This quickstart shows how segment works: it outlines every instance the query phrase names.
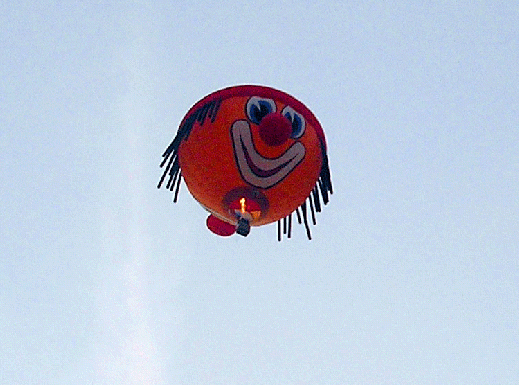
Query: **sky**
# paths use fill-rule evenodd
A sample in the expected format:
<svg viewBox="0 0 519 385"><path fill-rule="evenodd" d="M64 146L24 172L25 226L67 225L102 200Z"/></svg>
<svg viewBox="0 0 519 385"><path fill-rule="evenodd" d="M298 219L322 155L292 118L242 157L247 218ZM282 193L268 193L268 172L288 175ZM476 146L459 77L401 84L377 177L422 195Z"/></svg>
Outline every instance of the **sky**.
<svg viewBox="0 0 519 385"><path fill-rule="evenodd" d="M519 5L505 1L253 1L200 1L24 1L0 3L0 331L0 384L8 384L450 384L517 384L519 380L519 167ZM249 236L217 237L205 228L206 213L182 186L176 205L167 191L158 189L161 155L188 109L202 97L218 89L237 84L261 84L283 90L305 103L320 120L326 135L334 193L312 229L313 241L307 241L303 226L294 227L292 239L277 242L276 225L253 228Z"/></svg>

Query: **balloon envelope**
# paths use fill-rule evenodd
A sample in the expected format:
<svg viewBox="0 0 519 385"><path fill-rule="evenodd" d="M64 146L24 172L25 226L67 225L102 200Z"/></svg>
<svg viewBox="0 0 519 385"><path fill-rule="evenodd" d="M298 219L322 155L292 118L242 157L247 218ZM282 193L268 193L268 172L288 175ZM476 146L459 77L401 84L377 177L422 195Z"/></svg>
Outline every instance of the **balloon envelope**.
<svg viewBox="0 0 519 385"><path fill-rule="evenodd" d="M323 129L313 113L302 103L284 92L268 87L251 85L230 87L215 92L203 98L190 109L182 121L176 136L163 154L164 159L161 165L165 169L158 187L169 177L166 187L173 191L175 202L182 177L191 194L210 214L207 223L208 228L216 234L226 236L234 233L233 229L242 235L248 235L251 226L259 226L278 221L278 239L284 233L291 236L292 213L296 213L299 222L304 223L309 237L310 233L307 214L310 210L312 220L315 224L315 211L321 211L321 201L326 204L332 189Z"/></svg>

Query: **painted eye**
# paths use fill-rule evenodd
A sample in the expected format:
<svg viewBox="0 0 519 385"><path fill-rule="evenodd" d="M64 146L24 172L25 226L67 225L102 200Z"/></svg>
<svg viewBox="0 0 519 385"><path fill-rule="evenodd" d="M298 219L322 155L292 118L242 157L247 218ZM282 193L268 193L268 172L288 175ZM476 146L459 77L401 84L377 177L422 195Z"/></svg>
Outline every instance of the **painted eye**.
<svg viewBox="0 0 519 385"><path fill-rule="evenodd" d="M282 111L282 115L288 119L291 123L292 127L292 132L291 137L295 139L300 137L304 134L305 128L305 120L302 115L297 112L290 106L286 106Z"/></svg>
<svg viewBox="0 0 519 385"><path fill-rule="evenodd" d="M263 118L267 115L276 111L276 105L274 101L270 99L266 99L255 96L249 99L246 106L246 113L251 122L255 124L259 124Z"/></svg>

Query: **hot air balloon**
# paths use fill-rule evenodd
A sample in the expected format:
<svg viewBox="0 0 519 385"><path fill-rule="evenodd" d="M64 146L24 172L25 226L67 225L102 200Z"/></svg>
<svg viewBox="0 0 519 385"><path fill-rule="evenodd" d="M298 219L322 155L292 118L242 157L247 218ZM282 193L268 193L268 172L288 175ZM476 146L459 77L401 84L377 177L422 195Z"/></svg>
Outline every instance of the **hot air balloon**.
<svg viewBox="0 0 519 385"><path fill-rule="evenodd" d="M269 87L254 85L240 85L219 90L210 94L199 101L189 110L180 124L177 134L165 151L160 165L164 170L158 185L159 189L167 179L166 188L173 192L173 201L177 201L181 181L183 178L190 193L209 214L206 225L216 235L227 236L237 233L247 237L252 226L261 226L278 221L278 241L285 235L290 239L292 232L292 217L295 212L299 224L304 223L308 239L312 239L309 222L316 224L315 213L321 211L322 205L328 203L332 188L324 132L318 120L304 104L286 93Z"/></svg>

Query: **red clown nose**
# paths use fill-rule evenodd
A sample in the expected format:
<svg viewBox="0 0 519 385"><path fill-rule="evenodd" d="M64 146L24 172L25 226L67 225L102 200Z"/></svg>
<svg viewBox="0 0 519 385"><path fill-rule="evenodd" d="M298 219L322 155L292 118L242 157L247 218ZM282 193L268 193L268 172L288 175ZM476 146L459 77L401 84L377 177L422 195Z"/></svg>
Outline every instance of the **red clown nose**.
<svg viewBox="0 0 519 385"><path fill-rule="evenodd" d="M267 145L272 146L278 146L284 143L289 139L292 129L291 124L289 120L278 113L271 113L264 117L261 121L259 127L259 133L261 138Z"/></svg>

